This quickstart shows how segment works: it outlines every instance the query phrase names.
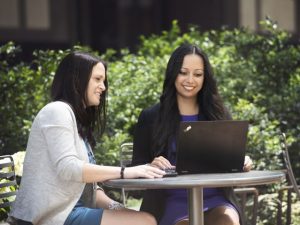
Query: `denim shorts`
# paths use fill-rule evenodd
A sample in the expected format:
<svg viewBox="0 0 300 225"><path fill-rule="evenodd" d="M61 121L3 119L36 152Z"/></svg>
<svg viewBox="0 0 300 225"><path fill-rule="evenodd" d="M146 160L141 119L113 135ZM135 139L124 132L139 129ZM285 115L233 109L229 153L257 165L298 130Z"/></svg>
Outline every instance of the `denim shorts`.
<svg viewBox="0 0 300 225"><path fill-rule="evenodd" d="M92 209L94 208L80 207L74 207L73 209L67 218L64 224L65 225L100 225L103 213L103 209L102 208Z"/></svg>

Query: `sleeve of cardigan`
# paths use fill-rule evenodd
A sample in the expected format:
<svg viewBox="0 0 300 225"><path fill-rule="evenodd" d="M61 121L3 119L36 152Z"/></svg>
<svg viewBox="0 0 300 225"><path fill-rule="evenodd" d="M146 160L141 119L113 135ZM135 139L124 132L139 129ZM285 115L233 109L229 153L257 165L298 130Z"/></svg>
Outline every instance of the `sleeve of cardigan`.
<svg viewBox="0 0 300 225"><path fill-rule="evenodd" d="M147 118L147 114L145 110L143 110L140 115L134 131L133 150L132 165L139 165L149 163L152 161L151 153L151 149L152 143L151 145L152 135L151 128L149 122L149 118Z"/></svg>
<svg viewBox="0 0 300 225"><path fill-rule="evenodd" d="M64 180L71 180L75 181L82 182L83 160L80 159L78 151L76 148L76 138L77 132L75 117L71 109L67 104L60 102L55 102L47 105L40 114L39 121L42 133L46 141L49 158L53 164L53 168L59 177ZM81 146L77 146L78 149Z"/></svg>

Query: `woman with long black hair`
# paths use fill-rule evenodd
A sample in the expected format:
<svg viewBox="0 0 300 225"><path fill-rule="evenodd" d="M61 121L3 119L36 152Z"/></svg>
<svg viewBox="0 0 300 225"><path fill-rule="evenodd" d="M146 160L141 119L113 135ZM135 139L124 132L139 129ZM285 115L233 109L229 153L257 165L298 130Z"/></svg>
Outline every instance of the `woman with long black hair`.
<svg viewBox="0 0 300 225"><path fill-rule="evenodd" d="M219 120L227 120L232 118L224 106L218 91L209 60L205 53L195 45L187 44L183 44L173 52L168 62L162 92L159 103L149 108L142 111L135 129L132 165L138 165L148 163L155 167L163 169L174 167L176 158L176 137L180 121ZM152 213L156 218L160 225L184 224L188 216L187 193L186 189L170 190L148 190L145 192L141 210ZM232 189L224 188L206 188L204 191L204 221L205 225L237 225L242 224L238 207L234 199ZM246 171L250 170L252 163L250 158L246 156L244 170Z"/></svg>

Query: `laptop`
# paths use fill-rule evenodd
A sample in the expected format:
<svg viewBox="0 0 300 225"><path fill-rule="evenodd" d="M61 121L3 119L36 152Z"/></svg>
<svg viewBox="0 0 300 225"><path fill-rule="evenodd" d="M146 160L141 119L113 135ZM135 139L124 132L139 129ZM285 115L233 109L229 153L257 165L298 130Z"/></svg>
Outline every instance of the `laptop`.
<svg viewBox="0 0 300 225"><path fill-rule="evenodd" d="M219 120L217 121L205 121L185 122L181 122L177 142L177 148L176 171L179 174L210 173L239 172L243 171L244 160L245 156L249 121L227 120Z"/></svg>

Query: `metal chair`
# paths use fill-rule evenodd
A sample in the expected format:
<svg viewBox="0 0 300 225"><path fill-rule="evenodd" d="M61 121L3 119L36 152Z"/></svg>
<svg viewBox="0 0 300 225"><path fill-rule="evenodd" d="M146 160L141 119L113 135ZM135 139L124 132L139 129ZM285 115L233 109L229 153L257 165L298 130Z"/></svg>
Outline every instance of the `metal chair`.
<svg viewBox="0 0 300 225"><path fill-rule="evenodd" d="M120 150L120 166L125 166L125 167L131 164L132 158L133 147L133 143L129 142L122 144ZM126 200L127 198L126 191L135 190L141 190L139 189L135 189L121 188L121 192L123 205L126 205Z"/></svg>
<svg viewBox="0 0 300 225"><path fill-rule="evenodd" d="M253 187L247 187L243 188L234 188L234 193L236 193L237 194L240 201L241 211L242 214L245 219L246 217L246 208L247 200L250 195L252 195L252 199L253 203L252 210L251 224L254 225L256 225L257 220L258 208L258 200L259 192L257 188Z"/></svg>
<svg viewBox="0 0 300 225"><path fill-rule="evenodd" d="M292 206L291 208L292 202L291 193L293 190L296 194L299 201L300 199L300 185L298 185L295 178L290 160L287 144L286 138L286 134L282 133L280 137L281 137L281 143L280 141L281 146L283 159L286 172L287 176L287 185L280 188L278 196L278 206L277 219L277 223L278 225L282 225L282 208L283 194L286 190L288 192L287 195L287 201L286 220L286 224L289 225L291 224L291 220Z"/></svg>
<svg viewBox="0 0 300 225"><path fill-rule="evenodd" d="M15 173L15 169L13 157L9 155L2 155L4 156L0 156L0 181L1 179L0 186L0 208L9 208L12 204L14 202L17 191L17 182Z"/></svg>
<svg viewBox="0 0 300 225"><path fill-rule="evenodd" d="M120 166L127 166L131 164L132 158L133 147L133 143L129 142L128 143L124 143L121 145L120 154Z"/></svg>

